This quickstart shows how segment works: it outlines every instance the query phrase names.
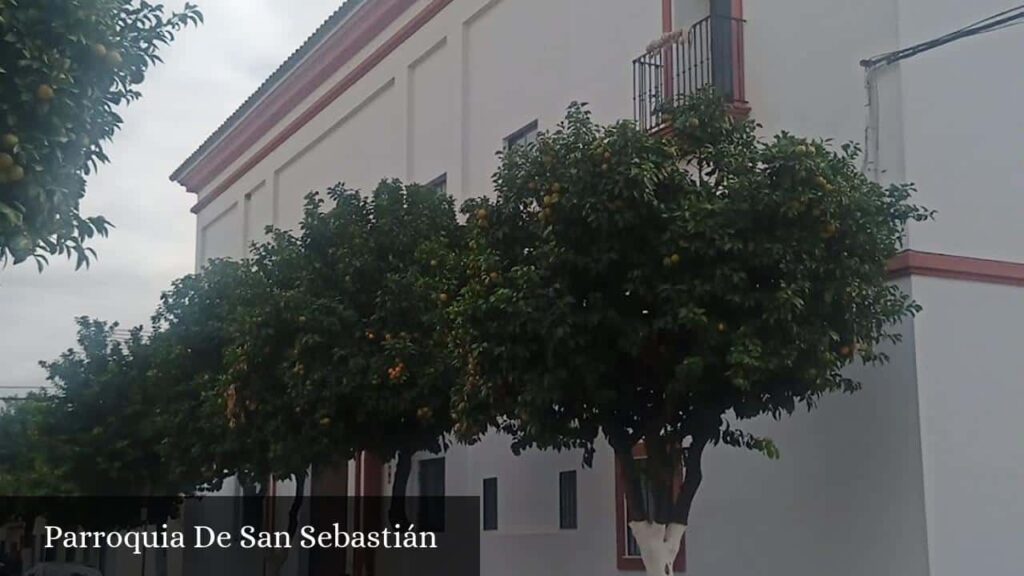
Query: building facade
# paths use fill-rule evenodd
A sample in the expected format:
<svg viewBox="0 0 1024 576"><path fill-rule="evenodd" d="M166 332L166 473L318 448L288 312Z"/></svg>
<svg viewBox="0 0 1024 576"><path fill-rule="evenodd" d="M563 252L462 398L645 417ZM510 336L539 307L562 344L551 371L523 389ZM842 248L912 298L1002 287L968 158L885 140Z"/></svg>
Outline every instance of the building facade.
<svg viewBox="0 0 1024 576"><path fill-rule="evenodd" d="M171 177L197 195L197 266L214 257L241 257L269 223L288 230L299 223L304 194L339 182L368 191L385 176L444 186L457 200L489 193L498 149L556 124L571 101L585 101L600 122L631 118L655 130L658 123L653 103L713 83L769 134L784 129L800 135L864 143L867 171L881 181L913 181L919 186L916 201L938 211L937 221L911 226L907 251L892 263L893 280L925 307L923 313L904 327L905 340L885 368L857 369L866 389L854 396L826 398L817 411L778 422L757 420L746 428L773 437L783 452L780 462L724 447L709 451L680 569L697 576L754 574L770 576L1019 574L1024 562L1020 526L1024 516L1024 428L1017 411L1024 402L1024 275L1024 162L1024 116L1015 103L1024 88L1018 57L1024 48L1024 27L970 37L865 73L861 60L935 38L1011 7L1009 0L820 0L349 0ZM440 459L425 454L415 466L410 489L483 496L488 513L482 536L483 575L566 574L601 576L632 573L639 568L623 524L612 452L599 449L593 468L582 468L580 454L533 452L513 458L506 439L493 434L473 448L454 447ZM349 467L347 485L364 493L386 490L391 467L361 460ZM647 51L651 42L681 28L692 41ZM576 522L565 522L569 498Z"/></svg>

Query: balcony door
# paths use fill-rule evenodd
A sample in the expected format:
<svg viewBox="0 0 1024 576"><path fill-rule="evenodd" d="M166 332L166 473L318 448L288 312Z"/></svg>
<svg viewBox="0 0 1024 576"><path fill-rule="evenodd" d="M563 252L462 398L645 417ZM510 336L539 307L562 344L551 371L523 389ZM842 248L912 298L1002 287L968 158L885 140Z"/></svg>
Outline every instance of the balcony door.
<svg viewBox="0 0 1024 576"><path fill-rule="evenodd" d="M686 66L710 70L711 82L728 102L742 98L742 90L737 84L740 63L742 0L671 0L671 30L690 30L689 59L699 61L682 64ZM704 62L707 58L711 63Z"/></svg>
<svg viewBox="0 0 1024 576"><path fill-rule="evenodd" d="M711 14L711 0L672 0L672 30L688 30L700 21L707 17Z"/></svg>

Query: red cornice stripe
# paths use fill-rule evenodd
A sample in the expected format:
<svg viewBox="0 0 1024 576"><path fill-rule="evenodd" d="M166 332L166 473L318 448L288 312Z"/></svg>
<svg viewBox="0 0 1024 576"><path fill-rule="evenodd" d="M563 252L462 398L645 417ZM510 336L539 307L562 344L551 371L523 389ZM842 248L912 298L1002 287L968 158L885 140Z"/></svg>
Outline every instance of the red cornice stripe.
<svg viewBox="0 0 1024 576"><path fill-rule="evenodd" d="M208 153L182 174L179 180L190 191L198 191L207 185L299 105L336 71L347 63L413 4L416 0L375 0L358 10L303 60L290 75L277 86Z"/></svg>
<svg viewBox="0 0 1024 576"><path fill-rule="evenodd" d="M192 213L197 213L208 205L233 184L322 111L369 72L452 2L454 0L434 0L368 56L337 84L315 101L270 141L262 147L192 207ZM218 169L223 170L254 144L260 135L254 135L253 141L239 147L236 157L230 158ZM395 0L399 2L410 2L410 0ZM217 174L218 170L211 170L211 174Z"/></svg>
<svg viewBox="0 0 1024 576"><path fill-rule="evenodd" d="M891 277L920 276L944 278L986 283L1017 286L1024 286L1024 263L976 258L937 253L909 250L900 253L891 260L888 267Z"/></svg>

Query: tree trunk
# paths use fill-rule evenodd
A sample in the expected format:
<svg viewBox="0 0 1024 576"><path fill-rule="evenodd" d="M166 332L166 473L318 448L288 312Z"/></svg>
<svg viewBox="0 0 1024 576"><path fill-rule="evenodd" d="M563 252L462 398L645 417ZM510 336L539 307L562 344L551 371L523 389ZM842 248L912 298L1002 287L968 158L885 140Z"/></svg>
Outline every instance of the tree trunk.
<svg viewBox="0 0 1024 576"><path fill-rule="evenodd" d="M289 512L287 531L293 541L298 528L298 518L304 500L305 484L307 474L303 472L295 475L296 492L290 507ZM290 548L268 550L265 557L265 574L268 576L280 576L284 565L288 559Z"/></svg>
<svg viewBox="0 0 1024 576"><path fill-rule="evenodd" d="M685 525L673 523L665 524L643 521L631 521L629 526L640 550L647 576L671 576L673 572L673 567L681 545L681 541L686 529Z"/></svg>
<svg viewBox="0 0 1024 576"><path fill-rule="evenodd" d="M688 526L691 506L702 479L701 459L703 451L708 441L706 437L693 436L690 446L682 450L685 475L683 484L676 494L675 470L678 466L679 450L666 447L659 437L646 441L647 453L647 465L642 474L634 460L632 448L614 447L621 463L629 512L628 525L639 548L647 576L672 576L674 564L681 547L682 538ZM647 498L643 484L644 479L648 480L652 498Z"/></svg>
<svg viewBox="0 0 1024 576"><path fill-rule="evenodd" d="M406 499L407 485L411 474L412 464L412 453L407 451L399 451L397 461L394 480L392 487L392 495L388 513L389 522L397 531L399 526L403 530L407 530L409 526Z"/></svg>

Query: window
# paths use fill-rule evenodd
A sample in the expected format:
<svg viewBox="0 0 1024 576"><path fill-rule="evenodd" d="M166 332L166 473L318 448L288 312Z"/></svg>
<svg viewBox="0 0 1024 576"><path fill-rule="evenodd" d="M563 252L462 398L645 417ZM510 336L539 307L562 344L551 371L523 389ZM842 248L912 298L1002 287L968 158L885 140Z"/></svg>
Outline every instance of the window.
<svg viewBox="0 0 1024 576"><path fill-rule="evenodd" d="M535 120L525 126L514 132L504 139L504 149L508 151L518 147L527 145L536 142L538 133L538 122Z"/></svg>
<svg viewBox="0 0 1024 576"><path fill-rule="evenodd" d="M483 515L483 530L488 531L497 530L498 522L497 497L497 478L487 478L483 480L483 493L482 497Z"/></svg>
<svg viewBox="0 0 1024 576"><path fill-rule="evenodd" d="M565 530L574 530L578 528L577 495L577 475L576 471L564 471L559 474L559 528Z"/></svg>
<svg viewBox="0 0 1024 576"><path fill-rule="evenodd" d="M419 529L426 531L443 532L445 524L445 459L442 457L422 460L419 463L418 477L419 491Z"/></svg>
<svg viewBox="0 0 1024 576"><path fill-rule="evenodd" d="M427 187L435 189L439 194L447 194L447 174L445 173L439 176L433 180L426 184Z"/></svg>

